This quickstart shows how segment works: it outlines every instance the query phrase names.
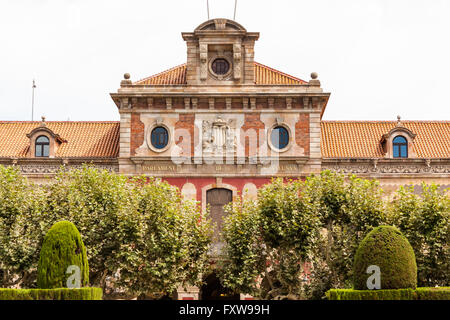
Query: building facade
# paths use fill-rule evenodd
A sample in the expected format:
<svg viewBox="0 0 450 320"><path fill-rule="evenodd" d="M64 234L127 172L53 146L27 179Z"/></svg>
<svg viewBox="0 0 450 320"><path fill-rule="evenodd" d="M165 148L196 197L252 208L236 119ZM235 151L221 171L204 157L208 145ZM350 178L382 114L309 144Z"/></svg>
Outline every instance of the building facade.
<svg viewBox="0 0 450 320"><path fill-rule="evenodd" d="M238 196L255 197L258 188L271 181L271 177L302 178L325 169L377 179L385 190L392 191L403 185L420 186L422 181L450 187L450 121L403 121L399 118L395 121L321 121L331 94L324 91L315 72L307 82L254 61L254 47L260 33L249 32L238 23L225 19L213 19L202 24L192 32L182 33L187 49L186 63L150 77L133 82L126 73L118 91L110 94L120 113L120 122L45 122L0 122L0 165L18 165L24 174L35 180L44 181L53 175L60 167L77 167L86 162L129 176L144 174L161 178L178 187L185 197L200 201L203 208L210 204L212 218L220 224L224 205ZM180 293L180 297L193 297L195 291Z"/></svg>

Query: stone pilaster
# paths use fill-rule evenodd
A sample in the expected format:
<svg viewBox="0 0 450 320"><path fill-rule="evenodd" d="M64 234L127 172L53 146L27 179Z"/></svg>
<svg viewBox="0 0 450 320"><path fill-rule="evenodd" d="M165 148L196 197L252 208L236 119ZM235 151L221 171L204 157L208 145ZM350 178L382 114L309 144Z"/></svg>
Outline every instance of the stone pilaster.
<svg viewBox="0 0 450 320"><path fill-rule="evenodd" d="M320 113L310 113L309 119L310 121L309 126L310 126L309 130L310 136L310 158L309 163L311 172L320 172L321 168L321 134L320 117Z"/></svg>
<svg viewBox="0 0 450 320"><path fill-rule="evenodd" d="M131 113L129 113L121 112L120 117L120 146L119 157L130 157L131 127Z"/></svg>

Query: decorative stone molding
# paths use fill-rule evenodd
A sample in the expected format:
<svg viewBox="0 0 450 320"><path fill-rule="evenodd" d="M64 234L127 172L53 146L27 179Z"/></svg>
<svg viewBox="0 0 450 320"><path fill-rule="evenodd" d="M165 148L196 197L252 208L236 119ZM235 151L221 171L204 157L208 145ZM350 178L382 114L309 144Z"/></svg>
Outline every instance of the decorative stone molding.
<svg viewBox="0 0 450 320"><path fill-rule="evenodd" d="M338 172L346 174L369 174L373 173L386 174L421 174L419 173L428 174L446 174L450 173L450 165L446 164L435 165L433 166L425 164L381 164L376 162L372 162L372 164L368 163L354 164L331 164L323 163L322 165L323 169L329 169Z"/></svg>
<svg viewBox="0 0 450 320"><path fill-rule="evenodd" d="M54 174L58 172L61 168L65 170L76 169L80 169L84 166L81 164L74 164L68 165L58 164L60 165L54 164L27 164L25 165L19 165L20 171L24 174ZM95 167L101 170L107 170L113 172L118 172L118 166L116 165L94 164Z"/></svg>
<svg viewBox="0 0 450 320"><path fill-rule="evenodd" d="M234 44L233 46L234 74L234 79L239 80L240 80L241 76L241 56L242 58L241 45L239 44Z"/></svg>
<svg viewBox="0 0 450 320"><path fill-rule="evenodd" d="M204 43L200 43L199 47L200 49L200 79L202 80L206 80L207 78L208 64L207 66L208 54L208 45Z"/></svg>

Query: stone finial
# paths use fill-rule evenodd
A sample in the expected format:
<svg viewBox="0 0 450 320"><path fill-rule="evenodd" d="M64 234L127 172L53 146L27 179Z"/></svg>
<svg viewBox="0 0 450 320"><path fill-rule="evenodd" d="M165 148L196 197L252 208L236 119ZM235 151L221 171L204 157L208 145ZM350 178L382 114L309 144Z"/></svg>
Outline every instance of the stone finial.
<svg viewBox="0 0 450 320"><path fill-rule="evenodd" d="M318 78L318 74L316 72L312 72L311 75L311 80L309 81L309 85L311 86L320 87L320 81L316 78Z"/></svg>
<svg viewBox="0 0 450 320"><path fill-rule="evenodd" d="M124 78L125 79L121 81L121 86L124 85L128 85L132 84L132 81L130 79L130 75L129 73L125 73L123 76Z"/></svg>
<svg viewBox="0 0 450 320"><path fill-rule="evenodd" d="M397 117L397 126L402 126L401 120L401 116L399 114Z"/></svg>
<svg viewBox="0 0 450 320"><path fill-rule="evenodd" d="M42 127L46 126L46 124L45 120L46 120L45 116L41 116L41 126L44 126Z"/></svg>

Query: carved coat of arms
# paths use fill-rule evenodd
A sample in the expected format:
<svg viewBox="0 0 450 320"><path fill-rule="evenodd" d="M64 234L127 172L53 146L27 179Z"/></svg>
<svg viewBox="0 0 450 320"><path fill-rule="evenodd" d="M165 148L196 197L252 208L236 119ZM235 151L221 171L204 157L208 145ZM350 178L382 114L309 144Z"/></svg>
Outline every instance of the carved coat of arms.
<svg viewBox="0 0 450 320"><path fill-rule="evenodd" d="M234 152L236 147L236 141L234 124L234 120L229 120L227 121L218 116L216 120L212 121L203 120L202 128L203 140L202 138L203 153L218 154Z"/></svg>

